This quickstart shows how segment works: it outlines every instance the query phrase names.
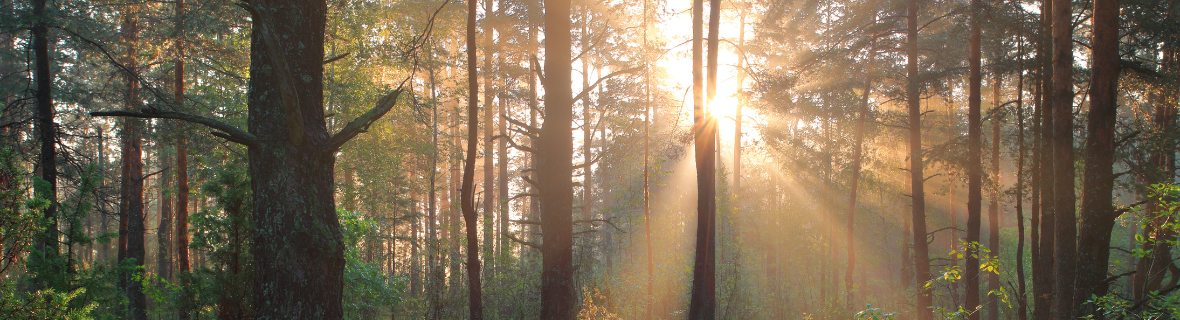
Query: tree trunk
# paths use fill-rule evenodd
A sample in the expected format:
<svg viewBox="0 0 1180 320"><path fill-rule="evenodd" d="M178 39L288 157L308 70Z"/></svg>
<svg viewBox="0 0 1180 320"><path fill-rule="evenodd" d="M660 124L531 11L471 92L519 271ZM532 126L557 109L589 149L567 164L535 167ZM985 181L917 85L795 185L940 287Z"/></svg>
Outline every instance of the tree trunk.
<svg viewBox="0 0 1180 320"><path fill-rule="evenodd" d="M705 89L702 85L702 66L703 0L695 0L693 10L693 59L694 133L697 188L697 225L691 295L688 318L693 320L706 319L713 319L715 315L715 217L716 213L715 194L715 122L706 105ZM720 0L711 0L711 9L709 38L708 79L710 84L707 88L710 98L715 91L715 81L717 37L720 8Z"/></svg>
<svg viewBox="0 0 1180 320"><path fill-rule="evenodd" d="M654 278L652 248L651 220L650 159L650 134L652 118L651 93L651 64L649 55L651 48L648 37L649 19L649 0L643 0L643 41L644 85L643 98L644 112L643 143L644 152L643 165L643 186L644 232L646 267L646 284L644 312L644 319L649 320L653 319L653 311L656 307L653 300L653 294Z"/></svg>
<svg viewBox="0 0 1180 320"><path fill-rule="evenodd" d="M46 10L47 0L33 0L34 24L32 30L33 51L35 56L34 79L36 86L35 96L36 104L36 118L35 127L40 145L40 151L37 162L38 177L48 185L36 188L37 197L49 201L50 205L43 213L47 224L37 247L42 252L45 265L56 269L56 261L59 257L59 229L56 215L57 207L57 178L56 155L57 130L55 122L55 112L52 97L53 76L50 67L48 30L47 22L49 18ZM38 284L61 290L65 290L64 283L57 283L58 274L66 270L52 270L50 274L44 274L37 277L38 281L46 279L50 282Z"/></svg>
<svg viewBox="0 0 1180 320"><path fill-rule="evenodd" d="M133 259L133 265L140 268L144 266L145 258L145 227L143 190L144 186L141 131L143 121L136 119L126 119L124 123L124 165L123 182L126 186L126 203L124 214L121 215L121 248L124 253L120 255L120 264L125 259ZM129 110L137 110L140 105L138 86L137 44L138 40L138 5L133 5L124 14L121 31L128 48L125 64L129 71L123 76L128 87L125 93L125 108ZM125 315L131 319L146 319L146 298L143 292L142 282L134 280L134 276L129 272L123 271L120 279L123 284L124 294L129 302Z"/></svg>
<svg viewBox="0 0 1180 320"><path fill-rule="evenodd" d="M190 318L191 299L189 285L189 274L191 270L189 265L188 208L189 203L188 198L189 194L187 162L187 138L182 135L177 136L176 147L176 181L175 244L177 264L177 270L179 274L180 296L177 306L179 319L186 320ZM175 4L176 46L176 59L174 73L174 102L177 109L184 110L184 95L185 89L184 66L184 0L176 0ZM177 128L183 128L184 124L178 124Z"/></svg>
<svg viewBox="0 0 1180 320"><path fill-rule="evenodd" d="M254 258L255 276L253 289L255 318L321 319L338 319L342 317L342 276L344 268L344 247L334 199L334 181L335 151L324 121L323 88L324 33L327 7L324 1L289 2L274 0L255 0L250 3L257 12L253 24L249 89L249 132L257 136L257 143L249 148L249 170L255 206L253 214L254 232L251 252Z"/></svg>
<svg viewBox="0 0 1180 320"><path fill-rule="evenodd" d="M933 318L931 290L924 285L931 280L927 240L924 190L923 159L921 136L921 122L920 93L921 85L918 79L918 0L910 0L907 6L907 26L908 30L906 47L907 55L907 80L906 98L908 107L909 153L911 180L912 219L914 254L914 270L917 283L915 285L919 290L915 310L920 320L929 320Z"/></svg>
<svg viewBox="0 0 1180 320"><path fill-rule="evenodd" d="M1051 0L1055 3L1052 11L1053 31L1053 63L1054 67L1052 99L1053 121L1054 187L1055 239L1054 258L1055 262L1054 275L1054 318L1063 320L1075 318L1075 301L1076 253L1077 237L1075 208L1073 152L1073 81L1072 77L1073 59L1073 45L1072 8L1070 0Z"/></svg>
<svg viewBox="0 0 1180 320"><path fill-rule="evenodd" d="M860 172L862 168L862 160L864 133L865 124L869 115L868 99L872 88L871 71L866 73L864 87L861 98L856 127L852 163L852 176L849 186L850 190L846 229L846 247L848 258L848 262L845 274L846 310L855 310L854 300L858 293L854 293L853 286L853 275L857 260L856 255L854 237L854 229ZM873 62L872 58L873 54L871 53L867 65L871 66Z"/></svg>
<svg viewBox="0 0 1180 320"><path fill-rule="evenodd" d="M427 254L426 283L426 288L428 296L428 308L426 319L433 320L439 320L441 307L440 302L440 287L442 283L442 272L438 265L439 248L437 224L437 178L439 145L438 141L439 135L438 99L437 98L434 61L432 59L428 68L428 73L430 84L430 96L433 102L431 106L432 110L432 119L431 132L432 146L430 162L430 186L428 194L428 209L426 227L427 236L426 243Z"/></svg>
<svg viewBox="0 0 1180 320"><path fill-rule="evenodd" d="M172 174L170 165L173 161L161 143L160 161L162 170L160 174L159 183L160 194L159 199L160 203L159 222L157 229L157 242L158 246L157 255L157 272L160 277L166 281L170 281L172 277L172 253L171 246L172 244L171 235L173 215L172 198L173 192L171 188Z"/></svg>
<svg viewBox="0 0 1180 320"><path fill-rule="evenodd" d="M191 301L189 285L189 274L192 270L189 263L189 241L188 230L189 202L188 198L189 194L187 162L187 139L183 136L178 138L177 147L177 173L176 234L176 242L178 269L180 274L181 296L178 311L180 319L189 319L190 315ZM178 95L183 95L183 83L179 87Z"/></svg>
<svg viewBox="0 0 1180 320"><path fill-rule="evenodd" d="M541 218L542 238L541 319L569 320L574 318L576 303L574 293L572 255L572 203L573 197L572 174L573 142L570 132L572 125L571 36L571 2L567 0L544 0L545 39L544 86L546 90L545 109L545 118L536 149Z"/></svg>
<svg viewBox="0 0 1180 320"><path fill-rule="evenodd" d="M469 299L469 319L478 320L483 319L482 306L482 287L480 277L481 263L479 257L479 235L477 227L478 217L476 213L474 199L474 180L476 155L479 139L479 103L478 99L479 85L477 72L476 33L476 17L477 1L468 1L466 40L467 51L468 109L468 122L467 145L462 179L461 200L461 207L465 225L467 245L467 268ZM490 208L490 203L485 202L485 210ZM485 166L490 167L490 161L485 161ZM485 190L485 199L488 198Z"/></svg>
<svg viewBox="0 0 1180 320"><path fill-rule="evenodd" d="M1025 178L1024 164L1027 150L1025 144L1025 130L1023 98L1024 88L1024 60L1020 58L1018 67L1017 102L1017 112L1016 117L1018 129L1017 142L1018 147L1017 162L1016 202L1015 206L1018 234L1016 254L1017 292L1017 320L1027 320L1027 301L1026 278L1024 264L1025 230L1023 206L1024 202ZM1019 52L1023 54L1023 38L1019 43Z"/></svg>
<svg viewBox="0 0 1180 320"><path fill-rule="evenodd" d="M1094 0L1094 6L1090 96L1090 114L1088 118L1086 143L1081 213L1081 223L1078 230L1078 261L1086 261L1078 264L1076 286L1078 315L1083 316L1097 313L1097 305L1083 303L1093 295L1102 296L1106 294L1106 281L1110 250L1111 233L1118 214L1114 212L1112 201L1114 177L1113 170L1115 147L1115 128L1117 117L1117 105L1119 69L1119 0Z"/></svg>
<svg viewBox="0 0 1180 320"><path fill-rule="evenodd" d="M989 210L988 214L989 224L989 260L998 261L1000 250L999 190L1000 186L1000 133L1001 113L996 110L1000 105L1000 89L1002 85L1002 77L999 72L995 72L992 84L993 94L993 117L991 121L992 127L992 137L991 162L992 166L991 179L993 183L990 192ZM987 298L988 320L999 320L999 306L998 302L999 296L992 293L998 293L1000 289L999 272L988 272L988 293Z"/></svg>
<svg viewBox="0 0 1180 320"><path fill-rule="evenodd" d="M482 184L483 194L483 203L482 222L484 242L482 250L482 255L487 267L488 273L493 273L495 269L493 255L496 237L492 236L494 215L493 206L495 199L494 176L495 170L493 160L493 149L494 139L492 135L494 123L492 120L494 112L492 87L494 75L492 64L494 54L491 22L494 18L492 8L493 0L483 0L485 14L484 25L482 29L485 43L483 67L483 101L484 121L483 166L484 180ZM474 38L471 39L472 50L476 50ZM471 93L471 99L477 99L476 93ZM470 14L474 17L476 12L472 10ZM474 65L471 71L475 72ZM477 138L478 134L472 138Z"/></svg>
<svg viewBox="0 0 1180 320"><path fill-rule="evenodd" d="M1054 288L1053 272L1055 263L1054 254L1055 248L1054 189L1053 154L1052 149L1053 133L1053 113L1051 100L1053 83L1053 66L1051 62L1052 40L1050 34L1052 26L1051 13L1053 9L1054 0L1042 0L1042 30L1038 51L1038 63L1041 67L1040 78L1040 96L1037 102L1037 115L1039 122L1036 132L1038 136L1036 145L1037 159L1036 173L1039 198L1032 200L1038 203L1041 218L1037 227L1039 231L1039 259L1037 267L1033 269L1034 289L1034 319L1049 319L1052 315L1052 307Z"/></svg>
<svg viewBox="0 0 1180 320"><path fill-rule="evenodd" d="M965 310L969 311L968 320L978 320L980 316L979 308L980 304L979 290L980 263L981 213L982 191L982 155L981 100L981 33L980 13L982 5L980 0L972 0L970 17L969 72L968 123L967 167L968 185L966 248L964 273L965 287Z"/></svg>

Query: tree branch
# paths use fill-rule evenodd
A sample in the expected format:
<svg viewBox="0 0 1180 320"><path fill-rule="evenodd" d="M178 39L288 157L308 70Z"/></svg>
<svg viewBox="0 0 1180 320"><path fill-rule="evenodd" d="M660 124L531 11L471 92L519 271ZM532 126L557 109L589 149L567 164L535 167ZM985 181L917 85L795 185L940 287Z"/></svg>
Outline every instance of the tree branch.
<svg viewBox="0 0 1180 320"><path fill-rule="evenodd" d="M228 124L209 118L177 112L166 111L162 111L152 108L146 108L139 112L120 111L91 112L90 115L94 117L127 117L151 119L155 118L164 119L174 119L204 125L215 130L219 130L222 135L217 135L231 141L253 147L258 145L258 138L250 133Z"/></svg>
<svg viewBox="0 0 1180 320"><path fill-rule="evenodd" d="M386 114L395 104L402 90L401 85L398 88L381 98L373 108L349 122L342 130L331 137L331 150L338 150L347 142L362 132L366 132L370 125Z"/></svg>
<svg viewBox="0 0 1180 320"><path fill-rule="evenodd" d="M540 133L540 129L529 125L518 120L516 120L504 114L503 118L507 121L513 124L521 127L525 129L529 133L530 137L534 137Z"/></svg>
<svg viewBox="0 0 1180 320"><path fill-rule="evenodd" d="M538 244L526 241L519 239L514 236L510 234L503 234L504 236L513 241L532 248L537 249L541 249L541 246Z"/></svg>
<svg viewBox="0 0 1180 320"><path fill-rule="evenodd" d="M607 79L623 74L629 73L633 73L639 71L643 69L643 67L636 67L613 72L603 77L598 79L595 83L590 86L586 88L580 93L574 97L571 101L576 101L580 100L587 94L591 91L595 89L600 83Z"/></svg>

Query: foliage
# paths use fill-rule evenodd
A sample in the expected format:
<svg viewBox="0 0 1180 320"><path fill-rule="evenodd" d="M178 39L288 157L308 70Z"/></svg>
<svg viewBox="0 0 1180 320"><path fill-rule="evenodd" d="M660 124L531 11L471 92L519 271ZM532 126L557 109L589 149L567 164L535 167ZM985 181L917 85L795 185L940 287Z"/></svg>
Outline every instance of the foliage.
<svg viewBox="0 0 1180 320"><path fill-rule="evenodd" d="M72 306L72 301L76 300L84 293L86 289L78 289L68 293L58 292L52 289L39 290L25 294L19 294L11 280L0 281L0 318L16 320L38 320L47 319L78 320L91 319L90 312L98 306L94 302L79 308Z"/></svg>
<svg viewBox="0 0 1180 320"><path fill-rule="evenodd" d="M854 315L854 319L882 320L891 320L896 318L899 314L898 312L892 312L886 313L880 308L873 308L871 304L867 304L866 309L859 312Z"/></svg>
<svg viewBox="0 0 1180 320"><path fill-rule="evenodd" d="M344 237L346 265L344 273L344 307L346 319L359 319L367 311L380 307L390 306L395 308L403 300L402 296L406 290L406 276L400 275L389 276L383 272L379 264L366 261L361 257L362 249L361 241L368 235L372 234L377 226L373 221L354 212L337 210Z"/></svg>

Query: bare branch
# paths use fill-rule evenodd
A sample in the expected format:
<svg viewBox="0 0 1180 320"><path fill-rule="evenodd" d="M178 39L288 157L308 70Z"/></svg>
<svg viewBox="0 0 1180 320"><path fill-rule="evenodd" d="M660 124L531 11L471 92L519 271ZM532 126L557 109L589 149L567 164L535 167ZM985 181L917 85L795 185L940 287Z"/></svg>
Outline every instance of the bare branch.
<svg viewBox="0 0 1180 320"><path fill-rule="evenodd" d="M513 241L532 248L536 249L540 249L542 247L538 244L526 241L519 239L514 236L510 234L503 234L504 236Z"/></svg>
<svg viewBox="0 0 1180 320"><path fill-rule="evenodd" d="M257 146L258 142L258 138L250 133L228 124L209 118L177 112L166 111L162 111L152 108L146 108L139 112L120 111L91 112L90 115L96 117L127 117L151 119L153 118L166 119L174 119L204 125L208 127L219 131L224 134L223 138L252 147Z"/></svg>
<svg viewBox="0 0 1180 320"><path fill-rule="evenodd" d="M351 52L347 52L345 53L328 59L323 62L324 65L329 64L335 62L348 56L352 53Z"/></svg>
<svg viewBox="0 0 1180 320"><path fill-rule="evenodd" d="M374 107L351 121L342 130L331 137L331 150L337 150L350 140L359 134L366 131L370 125L386 114L395 104L402 90L401 85L399 88L389 93L380 99Z"/></svg>
<svg viewBox="0 0 1180 320"><path fill-rule="evenodd" d="M516 120L506 115L502 117L507 121L515 125L519 126L523 128L528 132L530 136L534 136L540 133L540 129L529 125L518 120Z"/></svg>
<svg viewBox="0 0 1180 320"><path fill-rule="evenodd" d="M605 80L622 74L633 73L643 70L643 67L636 67L613 72L603 77L598 79L595 83L590 86L586 88L580 93L574 97L571 101L577 101L582 99L588 93L593 90Z"/></svg>

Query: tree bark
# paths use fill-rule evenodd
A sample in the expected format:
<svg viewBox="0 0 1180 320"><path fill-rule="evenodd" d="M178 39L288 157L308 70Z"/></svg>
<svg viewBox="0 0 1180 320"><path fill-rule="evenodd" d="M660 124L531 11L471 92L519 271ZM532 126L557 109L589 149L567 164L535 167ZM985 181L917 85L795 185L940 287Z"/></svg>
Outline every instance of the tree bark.
<svg viewBox="0 0 1180 320"><path fill-rule="evenodd" d="M709 39L709 57L708 88L702 87L702 66L703 0L695 0L693 10L693 59L694 133L697 188L697 225L693 271L693 276L688 318L695 320L705 319L710 320L715 317L715 217L716 213L715 194L715 122L708 109L704 90L708 89L710 98L715 89L711 84L715 83L717 37L720 7L720 0L710 0L711 8Z"/></svg>
<svg viewBox="0 0 1180 320"><path fill-rule="evenodd" d="M906 45L907 57L907 82L906 97L908 109L909 150L912 210L912 219L914 254L914 269L916 280L916 286L919 290L915 310L920 320L929 320L933 318L931 290L924 285L931 280L927 240L925 204L924 192L923 155L921 137L921 122L920 93L921 85L918 79L918 0L909 0L907 7L907 41Z"/></svg>
<svg viewBox="0 0 1180 320"><path fill-rule="evenodd" d="M567 0L544 0L545 41L544 86L546 91L545 106L545 118L536 149L541 219L542 236L541 319L568 320L576 315L573 276L572 253L572 213L573 191L572 178L573 140L571 135L573 98L571 84L571 2Z"/></svg>
<svg viewBox="0 0 1180 320"><path fill-rule="evenodd" d="M124 123L125 127L124 154L124 182L127 186L125 214L120 217L123 231L120 238L125 238L124 254L120 258L120 264L125 259L133 259L132 265L141 269L145 262L145 208L143 194L144 183L142 153L142 121L137 119L126 119ZM140 105L137 76L134 72L138 72L137 50L138 40L138 4L132 4L128 11L124 13L121 30L128 48L125 65L130 72L123 76L128 87L125 93L125 109L136 110ZM142 282L136 280L131 273L140 271L123 271L121 280L124 284L124 295L129 301L126 317L132 319L146 319L146 298L143 291Z"/></svg>
<svg viewBox="0 0 1180 320"><path fill-rule="evenodd" d="M476 155L479 139L479 103L478 99L479 89L477 70L476 15L477 1L468 1L466 38L468 91L468 113L467 117L468 125L466 154L462 179L461 197L460 201L466 230L466 239L469 304L469 318L473 320L479 320L483 318L482 301L482 286L480 276L481 262L479 258L479 235L477 227L478 217L475 209L474 196L474 180ZM490 209L490 203L485 201L485 210ZM485 144L485 150L490 149L490 144ZM485 166L490 167L490 161L485 161ZM487 184L485 184L485 199L489 198L486 194Z"/></svg>
<svg viewBox="0 0 1180 320"><path fill-rule="evenodd" d="M1051 31L1054 0L1043 0L1041 36L1038 51L1038 63L1040 67L1040 96L1037 102L1037 117L1039 121L1036 128L1037 142L1034 149L1037 154L1036 182L1039 198L1032 200L1039 206L1041 218L1037 227L1039 231L1038 262L1033 271L1034 287L1034 319L1051 319L1054 290L1053 272L1055 263L1054 253L1055 249L1055 222L1053 201L1054 197L1053 146L1053 112L1052 108L1053 68L1051 59L1052 43Z"/></svg>
<svg viewBox="0 0 1180 320"><path fill-rule="evenodd" d="M980 263L981 213L982 191L982 155L981 100L981 32L980 13L982 5L980 0L971 0L969 55L968 61L969 66L968 129L968 149L966 169L968 178L967 225L966 241L967 245L965 257L964 278L966 283L965 292L965 310L969 311L968 320L978 320L980 316L979 308L980 304L979 290Z"/></svg>
<svg viewBox="0 0 1180 320"><path fill-rule="evenodd" d="M992 126L991 157L992 170L991 174L992 186L990 196L988 217L989 221L989 260L998 261L1000 250L999 189L1001 184L1000 173L1000 133L1001 113L996 109L1000 107L1000 89L1002 85L1002 75L995 71L992 84L993 94L992 104L993 116L991 122ZM987 305L989 320L999 320L999 306L998 301L999 297L996 293L1000 290L999 272L988 272Z"/></svg>
<svg viewBox="0 0 1180 320"><path fill-rule="evenodd" d="M159 276L166 281L170 281L172 277L172 252L171 247L172 243L171 236L173 215L172 198L173 190L171 189L172 175L170 164L172 163L172 157L168 154L168 150L161 148L160 154L161 171L159 180L160 190L159 200L160 202L159 223L157 229L157 242L158 246L157 255L157 270Z"/></svg>
<svg viewBox="0 0 1180 320"><path fill-rule="evenodd" d="M1070 0L1054 0L1054 6L1052 11L1053 31L1053 77L1052 106L1053 110L1054 198L1055 227L1054 272L1054 318L1063 320L1075 318L1075 301L1076 253L1077 237L1075 208L1073 152L1073 81L1072 77L1073 59L1073 45L1072 8Z"/></svg>
<svg viewBox="0 0 1180 320"><path fill-rule="evenodd" d="M484 180L482 184L483 194L483 203L482 222L484 242L482 250L483 261L487 267L488 273L494 273L495 269L493 255L496 245L496 237L492 236L494 215L493 206L496 199L494 184L494 177L495 169L493 159L493 147L494 143L493 130L494 122L492 121L495 108L493 107L494 97L492 87L494 75L492 65L494 53L493 46L493 31L490 27L494 14L492 8L493 0L483 0L485 16L482 29L484 42L483 81L484 140L483 147L483 166ZM473 37L471 50L475 50L475 42ZM477 99L475 93L472 93L471 99ZM473 10L470 14L474 17L476 12ZM471 71L475 72L474 67Z"/></svg>
<svg viewBox="0 0 1180 320"><path fill-rule="evenodd" d="M1114 177L1113 170L1115 147L1115 128L1117 117L1117 104L1119 69L1119 0L1095 0L1094 5L1090 95L1090 113L1087 126L1088 135L1086 141L1081 215L1081 223L1078 230L1078 261L1086 261L1078 264L1076 286L1078 315L1083 316L1097 313L1097 305L1083 303L1093 295L1101 296L1106 294L1106 279L1109 260L1111 235L1117 215L1114 211L1112 200Z"/></svg>
<svg viewBox="0 0 1180 320"><path fill-rule="evenodd" d="M37 246L43 256L44 261L50 262L44 266L56 268L56 261L59 257L59 229L56 215L57 207L57 180L56 153L57 130L55 122L55 112L52 97L52 87L53 77L50 67L48 28L47 22L49 18L46 10L47 0L33 0L34 24L32 28L32 39L35 58L33 74L36 85L35 97L36 103L36 118L35 127L40 145L40 151L37 162L38 176L47 185L36 188L37 197L49 201L50 205L43 213L47 223L45 232L41 236L41 241ZM58 287L53 278L65 270L51 270L52 274L46 274L35 278L47 280L51 283L40 283L44 285Z"/></svg>
<svg viewBox="0 0 1180 320"><path fill-rule="evenodd" d="M189 255L188 217L189 197L187 153L187 139L182 136L178 138L177 147L177 184L176 241L178 270L180 274L181 294L178 311L180 319L189 319L191 304L189 275L191 271ZM183 95L183 85L179 85L178 95Z"/></svg>
<svg viewBox="0 0 1180 320"><path fill-rule="evenodd" d="M1017 292L1017 320L1027 320L1027 305L1026 278L1024 265L1025 239L1024 207L1025 177L1025 159L1027 151L1025 143L1026 124L1023 102L1024 84L1024 60L1020 58L1018 67L1017 100L1017 112L1016 117L1018 129L1017 140L1018 149L1017 160L1017 175L1015 205L1018 233L1016 254ZM1023 54L1023 39L1021 38L1018 51Z"/></svg>

